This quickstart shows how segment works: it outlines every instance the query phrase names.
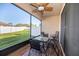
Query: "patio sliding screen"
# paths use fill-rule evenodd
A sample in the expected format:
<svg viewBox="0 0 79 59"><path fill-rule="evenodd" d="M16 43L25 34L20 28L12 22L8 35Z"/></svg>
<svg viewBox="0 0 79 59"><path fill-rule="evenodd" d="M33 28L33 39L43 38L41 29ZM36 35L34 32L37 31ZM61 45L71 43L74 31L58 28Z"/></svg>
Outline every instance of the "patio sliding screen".
<svg viewBox="0 0 79 59"><path fill-rule="evenodd" d="M33 16L32 15L31 23L32 21L31 26L31 36L36 36L41 35L41 21L37 18Z"/></svg>
<svg viewBox="0 0 79 59"><path fill-rule="evenodd" d="M30 14L29 14L26 12L17 7L12 4L6 3L0 3L0 50L2 50L12 46L23 42L29 39L30 37Z"/></svg>

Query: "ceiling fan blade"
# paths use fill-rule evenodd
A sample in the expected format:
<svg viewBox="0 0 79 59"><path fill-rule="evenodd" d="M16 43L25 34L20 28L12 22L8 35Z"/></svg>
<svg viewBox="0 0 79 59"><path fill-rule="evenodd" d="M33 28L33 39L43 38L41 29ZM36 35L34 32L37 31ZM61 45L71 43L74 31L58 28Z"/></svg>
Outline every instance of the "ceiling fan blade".
<svg viewBox="0 0 79 59"><path fill-rule="evenodd" d="M41 15L45 14L44 13L44 11L41 11Z"/></svg>
<svg viewBox="0 0 79 59"><path fill-rule="evenodd" d="M45 7L50 3L44 3L43 6Z"/></svg>
<svg viewBox="0 0 79 59"><path fill-rule="evenodd" d="M40 6L44 6L45 7L50 3L36 3Z"/></svg>
<svg viewBox="0 0 79 59"><path fill-rule="evenodd" d="M34 7L38 8L40 6L36 3L32 3L31 5Z"/></svg>
<svg viewBox="0 0 79 59"><path fill-rule="evenodd" d="M35 9L36 10L31 11L35 13L41 12L39 11Z"/></svg>
<svg viewBox="0 0 79 59"><path fill-rule="evenodd" d="M53 7L45 7L45 10L43 11L52 11L53 9Z"/></svg>
<svg viewBox="0 0 79 59"><path fill-rule="evenodd" d="M41 13L42 16L44 12L45 11L41 11L34 9L36 10L31 11L34 13Z"/></svg>

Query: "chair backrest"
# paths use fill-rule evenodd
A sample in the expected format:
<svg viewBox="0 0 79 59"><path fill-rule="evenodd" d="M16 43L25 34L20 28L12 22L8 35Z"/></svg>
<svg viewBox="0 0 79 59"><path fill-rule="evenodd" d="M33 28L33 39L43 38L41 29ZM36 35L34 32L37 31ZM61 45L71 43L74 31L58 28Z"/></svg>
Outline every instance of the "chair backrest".
<svg viewBox="0 0 79 59"><path fill-rule="evenodd" d="M45 37L48 37L48 34L44 32L41 32L41 35Z"/></svg>
<svg viewBox="0 0 79 59"><path fill-rule="evenodd" d="M59 40L59 32L57 30L55 35L57 40Z"/></svg>
<svg viewBox="0 0 79 59"><path fill-rule="evenodd" d="M41 32L41 35L44 35L44 32Z"/></svg>
<svg viewBox="0 0 79 59"><path fill-rule="evenodd" d="M48 33L47 35L45 32L44 37L48 37Z"/></svg>

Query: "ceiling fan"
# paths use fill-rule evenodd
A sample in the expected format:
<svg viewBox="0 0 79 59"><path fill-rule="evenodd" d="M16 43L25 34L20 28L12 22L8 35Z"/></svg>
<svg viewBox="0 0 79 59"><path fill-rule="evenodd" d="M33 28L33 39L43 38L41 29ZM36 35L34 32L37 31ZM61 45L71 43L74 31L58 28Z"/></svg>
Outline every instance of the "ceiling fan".
<svg viewBox="0 0 79 59"><path fill-rule="evenodd" d="M47 6L50 4L48 3L31 3L31 7L32 6L36 8L32 11L35 12L42 12L40 13L44 14L44 12L50 12L54 9L53 8L52 6Z"/></svg>

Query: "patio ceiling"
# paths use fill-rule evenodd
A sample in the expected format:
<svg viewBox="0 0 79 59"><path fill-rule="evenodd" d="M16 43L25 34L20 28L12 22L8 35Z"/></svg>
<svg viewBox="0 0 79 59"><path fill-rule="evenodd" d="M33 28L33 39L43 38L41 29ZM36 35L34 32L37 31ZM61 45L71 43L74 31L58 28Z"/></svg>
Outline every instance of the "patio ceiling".
<svg viewBox="0 0 79 59"><path fill-rule="evenodd" d="M44 12L43 16L45 17L50 16L55 16L60 15L61 12L63 7L65 4L63 3L50 3L47 5L53 7L53 10L50 12L46 11L48 12ZM25 10L26 11L27 11L38 18L41 19L41 17L42 17L40 12L36 13L33 13L33 11L35 8L34 7L29 4L31 3L17 3L14 5L16 5Z"/></svg>
<svg viewBox="0 0 79 59"><path fill-rule="evenodd" d="M53 10L50 12L46 12L45 11L44 16L57 16L61 14L59 13L61 13L63 8L65 4L63 3L51 3L48 5L53 7Z"/></svg>

